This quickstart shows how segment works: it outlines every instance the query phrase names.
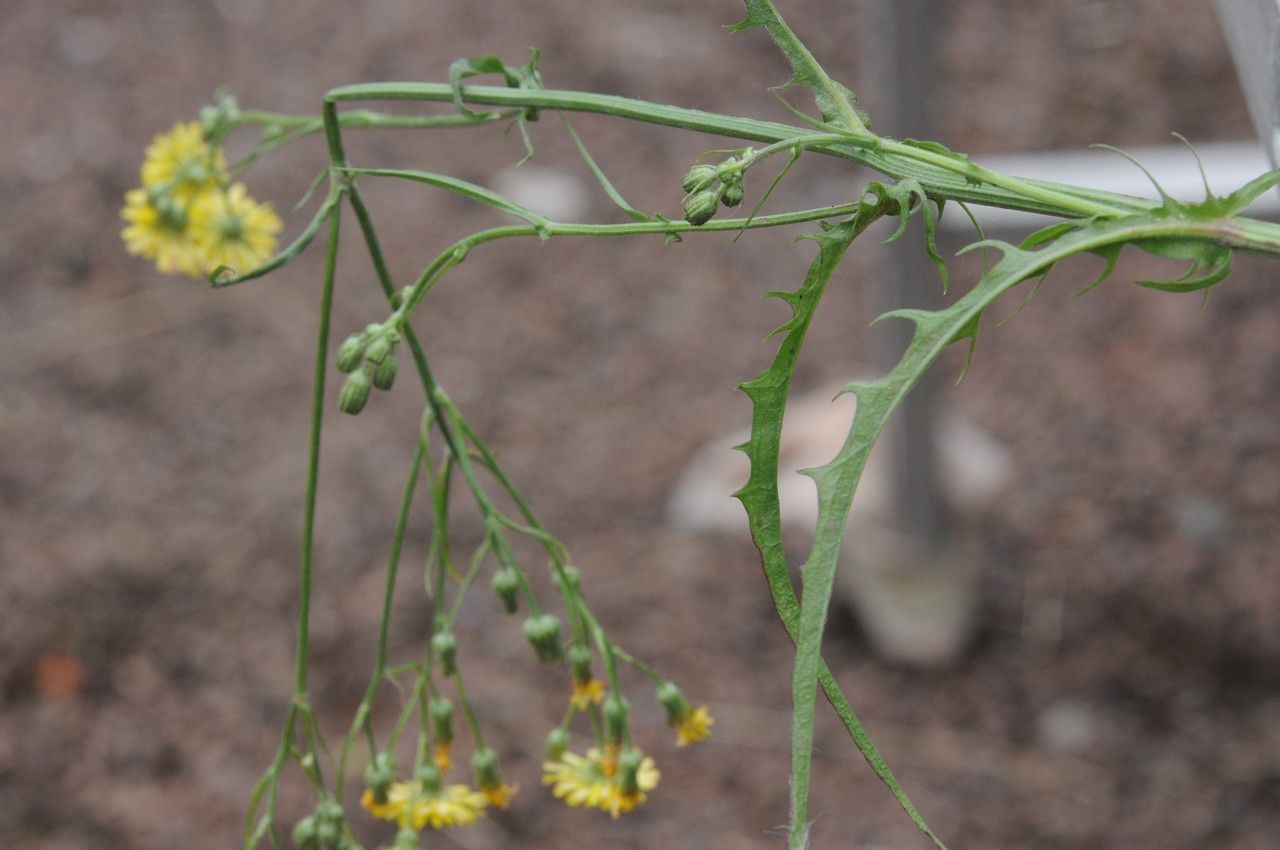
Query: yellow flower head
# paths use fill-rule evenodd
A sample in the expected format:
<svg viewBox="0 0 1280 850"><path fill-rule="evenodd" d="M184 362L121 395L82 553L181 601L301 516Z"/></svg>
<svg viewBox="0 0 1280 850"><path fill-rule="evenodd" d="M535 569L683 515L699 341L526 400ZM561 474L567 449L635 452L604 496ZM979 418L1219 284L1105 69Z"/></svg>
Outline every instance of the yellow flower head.
<svg viewBox="0 0 1280 850"><path fill-rule="evenodd" d="M552 786L553 795L573 807L588 807L607 811L616 819L621 813L631 811L646 800L648 794L658 783L660 776L652 757L640 756L633 775L618 769L617 755L591 748L584 757L568 751L558 760L545 762L543 766L543 783Z"/></svg>
<svg viewBox="0 0 1280 850"><path fill-rule="evenodd" d="M606 692L604 683L599 680L592 678L582 682L574 681L570 698L570 702L577 711L585 711L593 704L599 705L604 699Z"/></svg>
<svg viewBox="0 0 1280 850"><path fill-rule="evenodd" d="M180 273L198 277L203 271L203 253L193 234L193 228L187 211L164 194L152 195L142 188L127 192L121 216L129 223L121 233L128 253L155 261L158 270L164 273Z"/></svg>
<svg viewBox="0 0 1280 850"><path fill-rule="evenodd" d="M481 787L481 791L490 805L500 809L506 809L512 798L518 791L520 787L504 782L500 782L494 785Z"/></svg>
<svg viewBox="0 0 1280 850"><path fill-rule="evenodd" d="M243 184L236 183L224 192L208 192L197 197L191 205L191 226L202 255L206 271L225 266L240 272L247 272L260 265L273 255L277 243L276 234L281 230L282 222L269 204L262 204L249 197Z"/></svg>
<svg viewBox="0 0 1280 850"><path fill-rule="evenodd" d="M485 795L461 784L442 786L434 790L424 783L395 782L389 789L386 803L378 804L371 790L367 788L360 803L376 818L389 820L417 830L429 825L435 829L471 825L482 815L487 802Z"/></svg>
<svg viewBox="0 0 1280 850"><path fill-rule="evenodd" d="M205 140L202 126L198 121L175 125L170 131L156 136L146 150L141 172L143 188L159 188L173 192L180 200L187 201L217 187L225 175L226 163L222 150L211 147Z"/></svg>
<svg viewBox="0 0 1280 850"><path fill-rule="evenodd" d="M710 727L716 722L710 714L707 706L703 705L688 712L675 726L677 734L676 745L682 747L689 744L707 739L710 735Z"/></svg>

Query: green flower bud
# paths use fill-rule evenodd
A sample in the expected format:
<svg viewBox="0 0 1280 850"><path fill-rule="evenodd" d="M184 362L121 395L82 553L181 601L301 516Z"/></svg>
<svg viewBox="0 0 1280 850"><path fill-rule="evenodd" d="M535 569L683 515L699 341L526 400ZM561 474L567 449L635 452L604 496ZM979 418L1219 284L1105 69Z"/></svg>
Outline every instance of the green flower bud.
<svg viewBox="0 0 1280 850"><path fill-rule="evenodd" d="M317 815L320 819L329 820L340 823L343 819L344 813L342 806L335 800L331 798L324 798L318 805L316 810Z"/></svg>
<svg viewBox="0 0 1280 850"><path fill-rule="evenodd" d="M446 697L441 696L432 699L429 704L429 712L433 721L436 742L448 744L454 740L453 730L454 704Z"/></svg>
<svg viewBox="0 0 1280 850"><path fill-rule="evenodd" d="M682 187L686 194L704 186L716 178L716 167L705 164L694 164L682 180Z"/></svg>
<svg viewBox="0 0 1280 850"><path fill-rule="evenodd" d="M421 845L420 842L418 832L411 827L407 825L401 828L397 833L393 847L397 850L420 850Z"/></svg>
<svg viewBox="0 0 1280 850"><path fill-rule="evenodd" d="M570 565L566 565L561 572L557 573L554 578L555 583L562 593L575 593L580 589L581 583L581 573L577 568Z"/></svg>
<svg viewBox="0 0 1280 850"><path fill-rule="evenodd" d="M361 412L368 400L371 389L371 381L367 370L362 369L351 373L346 379L340 391L339 407L342 412L355 415Z"/></svg>
<svg viewBox="0 0 1280 850"><path fill-rule="evenodd" d="M338 370L344 374L354 372L361 364L367 343L367 337L362 333L356 333L349 336L340 347L337 355L336 364Z"/></svg>
<svg viewBox="0 0 1280 850"><path fill-rule="evenodd" d="M559 760L568 749L569 741L567 732L561 728L555 728L547 736L544 748L547 758L553 761Z"/></svg>
<svg viewBox="0 0 1280 850"><path fill-rule="evenodd" d="M629 710L626 700L615 693L611 693L604 701L603 708L606 730L606 740L615 743L622 741L626 736L627 723Z"/></svg>
<svg viewBox="0 0 1280 850"><path fill-rule="evenodd" d="M492 588L502 601L504 608L509 615L516 612L518 605L518 594L520 586L519 576L513 567L507 565L497 571L492 580Z"/></svg>
<svg viewBox="0 0 1280 850"><path fill-rule="evenodd" d="M292 831L292 838L294 845L302 850L312 850L318 846L316 818L312 815L308 815L296 823Z"/></svg>
<svg viewBox="0 0 1280 850"><path fill-rule="evenodd" d="M710 190L703 190L686 197L682 203L682 207L686 221L695 226L699 226L709 221L715 214L718 208L719 202L717 192Z"/></svg>
<svg viewBox="0 0 1280 850"><path fill-rule="evenodd" d="M736 207L742 202L745 196L744 188L742 182L739 180L733 182L727 183L721 192L720 199L723 204L727 207Z"/></svg>
<svg viewBox="0 0 1280 850"><path fill-rule="evenodd" d="M619 785L621 791L625 794L632 794L640 791L638 775L644 759L640 751L634 748L629 747L619 756L618 767L620 780Z"/></svg>
<svg viewBox="0 0 1280 850"><path fill-rule="evenodd" d="M341 834L340 824L330 819L325 818L318 821L316 828L316 842L320 847L327 848L331 847L337 841Z"/></svg>
<svg viewBox="0 0 1280 850"><path fill-rule="evenodd" d="M374 335L365 352L367 359L375 363L381 363L392 353L396 341L392 334L385 332Z"/></svg>
<svg viewBox="0 0 1280 850"><path fill-rule="evenodd" d="M433 650L439 659L442 672L447 677L457 672L457 638L452 632L442 631L436 633L432 638L431 643Z"/></svg>
<svg viewBox="0 0 1280 850"><path fill-rule="evenodd" d="M551 614L546 613L528 618L523 627L524 634L533 647L540 661L547 663L553 663L562 659L563 655L560 640L561 625L559 619Z"/></svg>
<svg viewBox="0 0 1280 850"><path fill-rule="evenodd" d="M374 369L372 380L373 385L380 390L390 390L394 382L398 368L396 359L393 354L388 354Z"/></svg>

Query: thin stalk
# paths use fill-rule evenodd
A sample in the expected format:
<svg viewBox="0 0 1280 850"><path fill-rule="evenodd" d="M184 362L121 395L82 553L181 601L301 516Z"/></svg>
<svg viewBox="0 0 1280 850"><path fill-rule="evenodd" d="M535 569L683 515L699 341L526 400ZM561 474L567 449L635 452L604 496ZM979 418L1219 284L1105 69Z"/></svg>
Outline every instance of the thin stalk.
<svg viewBox="0 0 1280 850"><path fill-rule="evenodd" d="M413 497L426 452L423 442L418 440L404 492L391 546L373 674L342 746L335 782L337 798L341 799L345 785L346 771L350 750L361 728L370 728L369 718L374 698L381 683L386 667L390 623L395 585Z"/></svg>

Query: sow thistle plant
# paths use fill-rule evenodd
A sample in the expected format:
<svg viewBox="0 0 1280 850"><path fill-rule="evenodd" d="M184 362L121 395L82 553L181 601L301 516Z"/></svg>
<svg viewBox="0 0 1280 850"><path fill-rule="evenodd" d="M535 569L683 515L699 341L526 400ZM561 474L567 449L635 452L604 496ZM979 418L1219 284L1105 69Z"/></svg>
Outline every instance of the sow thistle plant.
<svg viewBox="0 0 1280 850"><path fill-rule="evenodd" d="M926 369L954 342L975 343L982 318L999 296L1033 280L1029 298L1058 261L1093 253L1106 263L1091 289L1110 277L1125 245L1189 264L1180 277L1137 284L1169 292L1200 292L1224 280L1238 251L1280 256L1280 227L1239 216L1254 199L1280 182L1280 170L1263 175L1234 192L1188 204L1161 193L1159 202L995 173L934 141L897 140L876 134L850 91L829 77L768 0L746 0L747 16L730 30L764 29L795 73L790 83L814 96L817 118L783 101L795 123L760 121L614 96L545 88L534 56L521 67L487 56L455 61L444 83L356 84L328 91L318 117L245 110L224 93L199 118L158 136L145 154L140 187L125 196L125 247L168 273L206 276L218 289L259 278L291 262L324 230L326 247L316 352L301 566L295 679L278 752L254 790L243 833L246 848L295 846L307 850L356 850L353 822L362 817L395 824L395 848L419 847L423 830L466 826L509 801L531 778L509 781L484 733L484 706L471 703L463 674L484 663L457 629L463 600L486 581L507 615L517 616L532 658L564 677L564 718L547 734L541 783L562 802L619 816L644 803L660 782L659 768L633 737L624 667L647 679L681 747L707 738L715 721L706 706L692 703L675 683L618 644L593 614L567 546L541 524L533 508L433 373L412 319L435 287L480 245L509 238L657 236L671 243L695 233L750 230L812 222L816 256L796 289L771 293L792 309L772 365L740 386L753 403L748 482L739 492L778 616L794 643L789 848L806 846L816 698L820 688L861 753L913 822L942 847L875 747L822 658L821 644L845 522L869 454L890 417ZM844 386L859 401L847 437L836 456L809 474L820 496L816 532L796 590L784 551L778 492L779 442L785 405L805 337L832 275L856 238L882 217L896 218L898 239L914 214L923 220L926 250L947 286L948 270L933 237L946 204L995 206L1050 215L1059 220L1015 244L982 238L968 246L997 256L967 291L940 310L898 310L885 315L913 322L914 335L897 365L883 379ZM390 548L379 633L369 684L341 743L331 749L315 721L308 688L309 619L313 580L315 516L326 376L331 366L346 375L336 407L353 416L396 383L402 359L422 389L424 404ZM343 134L353 129L417 129L513 123L533 155L527 124L553 111L605 193L629 220L614 223L553 221L483 186L442 173L352 165L345 152ZM684 220L638 210L608 179L566 117L578 111L723 136L743 143L669 178ZM407 284L391 276L361 182L402 179L458 195L517 219L456 239ZM326 138L329 163L314 188L326 188L315 214L289 245L275 250L281 220L237 181L262 155L319 132ZM426 490L432 535L424 573L433 628L417 657L392 665L388 648L389 622L403 545L418 489ZM330 328L343 207L350 207L388 311L386 317L348 333L331 358ZM885 175L845 203L815 209L763 212L773 190L804 153L835 157ZM295 765L312 790L314 811L289 828L279 820L278 793L288 765ZM483 540L462 560L450 535L456 491L464 491L483 519ZM513 542L534 540L553 579L559 607L545 607ZM445 115L395 115L346 105L389 101L452 103ZM259 127L261 136L242 160L228 164L222 142L242 127ZM402 698L391 729L374 729L373 708L389 681ZM368 751L358 807L347 793L358 747ZM754 170L779 156L786 161L766 186ZM478 75L498 75L502 86L464 84ZM574 752L570 733L576 722L587 743ZM751 198L747 215L724 217Z"/></svg>

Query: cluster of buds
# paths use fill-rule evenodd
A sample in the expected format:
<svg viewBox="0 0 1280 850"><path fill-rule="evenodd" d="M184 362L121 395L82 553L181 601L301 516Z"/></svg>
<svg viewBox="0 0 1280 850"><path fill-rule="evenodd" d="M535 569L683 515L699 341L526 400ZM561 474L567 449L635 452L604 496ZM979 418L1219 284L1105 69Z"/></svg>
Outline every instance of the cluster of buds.
<svg viewBox="0 0 1280 850"><path fill-rule="evenodd" d="M319 802L314 812L296 823L292 832L292 838L295 845L300 850L361 850L358 844L351 836L346 828L343 807L333 798L325 798Z"/></svg>
<svg viewBox="0 0 1280 850"><path fill-rule="evenodd" d="M695 226L703 225L716 214L720 205L727 207L737 207L745 197L742 179L743 161L731 156L718 166L706 164L695 164L682 180L682 188L687 193L681 204L686 221Z"/></svg>
<svg viewBox="0 0 1280 850"><path fill-rule="evenodd" d="M395 380L398 367L394 350L400 339L399 333L393 328L378 324L370 324L364 330L349 336L340 346L336 361L337 370L348 375L340 391L339 406L343 412L354 415L362 411L368 400L372 388L389 391Z"/></svg>

